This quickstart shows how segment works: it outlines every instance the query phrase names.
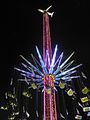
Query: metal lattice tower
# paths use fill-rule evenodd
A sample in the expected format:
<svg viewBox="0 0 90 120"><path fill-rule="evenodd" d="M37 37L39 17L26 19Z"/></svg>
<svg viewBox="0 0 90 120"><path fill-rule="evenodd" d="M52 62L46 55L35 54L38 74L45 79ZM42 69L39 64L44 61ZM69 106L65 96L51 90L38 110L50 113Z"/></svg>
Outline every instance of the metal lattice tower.
<svg viewBox="0 0 90 120"><path fill-rule="evenodd" d="M50 30L49 21L49 16L51 16L52 17L54 12L49 12L49 9L53 6L49 6L46 10L38 9L39 12L43 13L43 46L43 52L42 56L37 46L35 46L37 55L37 59L32 53L31 56L33 61L31 62L21 55L20 56L23 60L21 63L22 67L18 68L19 67L14 67L14 69L21 73L17 81L16 80L16 76L15 79L11 78L10 87L9 85L8 91L5 92L4 97L0 96L0 113L8 119L9 120L61 120L90 120L90 87L86 86L87 78L82 69L79 70L77 69L83 65L81 64L76 65L75 60L71 59L74 54L74 52L71 53L67 58L63 59L63 56L64 52L61 52L58 57L57 55L58 45L55 45L54 51L52 53L51 42ZM3 111L5 111L5 116L3 113ZM42 108L43 110L43 115L42 112Z"/></svg>
<svg viewBox="0 0 90 120"><path fill-rule="evenodd" d="M44 96L44 120L57 120L56 104L55 96L54 83L54 76L52 75L47 74L49 75L45 75L43 79L44 81L44 94L43 92ZM52 56L51 41L50 32L49 21L49 17L47 12L44 12L43 17L43 60L48 70L50 67L49 61L50 62L51 62ZM50 60L47 60L46 57L47 53L46 53L48 50L48 53ZM52 89L51 90L49 95L46 90L48 89Z"/></svg>

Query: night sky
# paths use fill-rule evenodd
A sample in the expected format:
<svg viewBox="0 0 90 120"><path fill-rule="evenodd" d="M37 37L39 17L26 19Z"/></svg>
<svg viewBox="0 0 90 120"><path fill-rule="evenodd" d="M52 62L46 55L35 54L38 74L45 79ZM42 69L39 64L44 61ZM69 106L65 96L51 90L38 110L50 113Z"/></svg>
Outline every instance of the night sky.
<svg viewBox="0 0 90 120"><path fill-rule="evenodd" d="M52 41L52 48L54 48L55 44L58 44L58 54L64 51L64 57L66 57L74 51L75 51L75 59L77 63L82 63L83 65L83 69L85 73L88 78L88 83L90 83L90 31L90 6L89 1L83 0L55 0L38 0L22 1L9 0L8 3L4 3L5 1L1 4L0 17L1 20L0 25L1 32L0 33L0 71L1 69L0 78L0 95L4 91L8 90L8 88L11 77L15 76L15 73L13 68L20 65L21 59L19 55L21 54L27 58L29 61L30 57L31 52L32 53L36 56L35 45L37 45L38 46L42 54L42 27L43 29L42 22L42 14L37 11L38 8L45 9L50 5L54 6L49 10L55 12L53 18L50 18L51 35Z"/></svg>

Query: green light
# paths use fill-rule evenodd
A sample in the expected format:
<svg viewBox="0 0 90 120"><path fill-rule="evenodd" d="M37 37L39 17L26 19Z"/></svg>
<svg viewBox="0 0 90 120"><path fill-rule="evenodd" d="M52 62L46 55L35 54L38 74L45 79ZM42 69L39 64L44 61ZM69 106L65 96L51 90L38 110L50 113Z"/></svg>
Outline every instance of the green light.
<svg viewBox="0 0 90 120"><path fill-rule="evenodd" d="M72 89L69 89L67 93L69 96L72 96L74 92Z"/></svg>
<svg viewBox="0 0 90 120"><path fill-rule="evenodd" d="M87 87L84 87L82 90L83 95L84 94L87 94L89 91Z"/></svg>
<svg viewBox="0 0 90 120"><path fill-rule="evenodd" d="M82 99L81 97L81 102L84 103L89 101L88 97L83 97Z"/></svg>

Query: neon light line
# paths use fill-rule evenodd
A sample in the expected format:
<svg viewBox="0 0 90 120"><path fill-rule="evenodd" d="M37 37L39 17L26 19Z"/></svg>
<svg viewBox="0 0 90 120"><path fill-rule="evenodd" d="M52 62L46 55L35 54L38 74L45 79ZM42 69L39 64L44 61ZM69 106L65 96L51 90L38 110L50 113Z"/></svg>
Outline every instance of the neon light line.
<svg viewBox="0 0 90 120"><path fill-rule="evenodd" d="M57 68L60 66L63 55L63 51L60 56L60 58L58 63Z"/></svg>
<svg viewBox="0 0 90 120"><path fill-rule="evenodd" d="M61 74L56 75L56 77L59 77L66 74L75 69L83 65L81 64L78 65L64 72L59 73Z"/></svg>
<svg viewBox="0 0 90 120"><path fill-rule="evenodd" d="M74 60L73 60L67 64L62 68L63 70L63 71L67 70L67 68L71 66L73 64Z"/></svg>
<svg viewBox="0 0 90 120"><path fill-rule="evenodd" d="M61 68L62 70L62 68L68 61L72 56L74 53L74 51L65 61L61 64L59 68L57 68L57 70L52 74L56 75L60 70Z"/></svg>
<svg viewBox="0 0 90 120"><path fill-rule="evenodd" d="M60 61L60 64L63 56L63 51L59 56L54 65L55 68L56 64ZM58 66L59 66L59 65L58 64Z"/></svg>
<svg viewBox="0 0 90 120"><path fill-rule="evenodd" d="M61 68L67 63L69 59L73 56L74 52L61 64L60 68Z"/></svg>
<svg viewBox="0 0 90 120"><path fill-rule="evenodd" d="M52 61L50 66L49 73L52 74L54 65L56 55L57 49L57 45L56 45L53 56Z"/></svg>
<svg viewBox="0 0 90 120"><path fill-rule="evenodd" d="M38 48L36 45L36 50L38 54L39 59L41 63L41 65L45 74L47 74L48 73L43 61Z"/></svg>
<svg viewBox="0 0 90 120"><path fill-rule="evenodd" d="M31 68L25 64L23 63L21 63L25 68L31 72L33 71L31 69L33 68Z"/></svg>
<svg viewBox="0 0 90 120"><path fill-rule="evenodd" d="M38 64L42 69L42 67L38 61L34 56L32 53L31 56L35 62L37 65L38 63L37 67L38 69Z"/></svg>
<svg viewBox="0 0 90 120"><path fill-rule="evenodd" d="M20 55L22 59L23 59L35 70L42 76L44 75L42 72L33 65L26 59L21 55Z"/></svg>
<svg viewBox="0 0 90 120"><path fill-rule="evenodd" d="M23 75L26 76L34 77L38 78L42 78L43 77L29 72L28 72L15 67L14 69L15 69L20 72L23 72L21 74ZM23 73L24 73L26 74L22 74Z"/></svg>
<svg viewBox="0 0 90 120"><path fill-rule="evenodd" d="M50 57L47 49L46 51L46 57L48 61L49 67L50 65Z"/></svg>
<svg viewBox="0 0 90 120"><path fill-rule="evenodd" d="M76 78L80 78L80 76L71 76L69 77L62 77L62 80L71 79Z"/></svg>

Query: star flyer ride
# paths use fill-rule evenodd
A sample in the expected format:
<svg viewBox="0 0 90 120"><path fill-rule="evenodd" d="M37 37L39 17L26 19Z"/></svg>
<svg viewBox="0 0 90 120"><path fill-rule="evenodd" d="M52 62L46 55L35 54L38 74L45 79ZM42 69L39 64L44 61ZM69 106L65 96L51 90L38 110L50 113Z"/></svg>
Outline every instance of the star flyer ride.
<svg viewBox="0 0 90 120"><path fill-rule="evenodd" d="M56 94L58 90L56 89L58 88L63 90L64 89L68 96L72 97L72 100L76 101L76 95L75 91L71 85L67 83L74 81L72 80L75 79L79 79L82 77L86 79L87 78L83 72L82 71L80 75L78 75L78 68L82 66L82 64L77 64L79 65L74 66L74 60L71 60L71 59L74 54L74 52L72 52L63 62L63 52L57 57L56 57L57 55L58 45L55 46L54 51L52 54L51 41L50 33L49 20L49 16L53 17L54 12L48 12L52 5L45 10L38 9L39 12L43 13L43 54L42 56L37 46L35 46L39 61L37 58L36 59L32 53L31 56L34 62L34 65L23 56L21 54L20 57L24 60L24 64L23 62L22 65L24 68L25 69L21 69L16 67L14 69L20 72L21 76L24 76L24 79L17 79L20 81L24 81L29 85L28 89L34 88L32 89L42 90L43 96L43 120L58 120L58 115L56 101ZM81 89L81 91L83 95L81 96L80 97L81 102L77 102L78 106L80 106L85 114L87 113L87 116L90 116L89 97L89 90L84 84L82 85L83 82L80 82L82 86ZM75 115L75 119L80 120L82 120L82 115L80 115L80 113L77 107L75 107L76 114ZM60 118L65 119L67 120L68 116L68 110L66 113L67 115L65 116L60 113ZM31 97L32 96L28 93L30 92L24 91L22 94L27 97ZM11 98L13 97L11 93L10 92L5 96L11 97ZM26 113L28 117L29 119L29 114L27 113ZM4 108L3 106L2 109ZM38 112L37 113L38 115Z"/></svg>
<svg viewBox="0 0 90 120"><path fill-rule="evenodd" d="M24 76L27 78L26 82L31 82L31 86L35 89L38 86L43 88L44 106L43 105L44 111L44 120L57 120L56 102L55 97L55 86L60 86L60 84L65 83L65 85L67 81L71 81L73 78L77 78L81 77L74 74L78 71L76 69L82 65L82 64L77 65L71 68L70 66L72 65L74 61L69 61L72 56L73 56L74 52L63 62L62 61L63 55L63 51L60 55L56 61L56 54L58 49L58 45L55 46L54 52L52 55L51 42L50 32L49 23L49 14L52 18L54 12L51 13L47 11L51 8L51 6L44 10L39 9L37 10L43 13L43 55L41 56L40 52L37 46L36 47L36 51L38 55L39 61L32 55L32 57L37 65L38 66L36 66L31 63L21 55L20 55L23 60L29 65L27 66L26 64L22 63L22 65L28 70L26 71L18 68L14 68L22 73L20 74ZM28 77L29 79L31 81L28 81Z"/></svg>

